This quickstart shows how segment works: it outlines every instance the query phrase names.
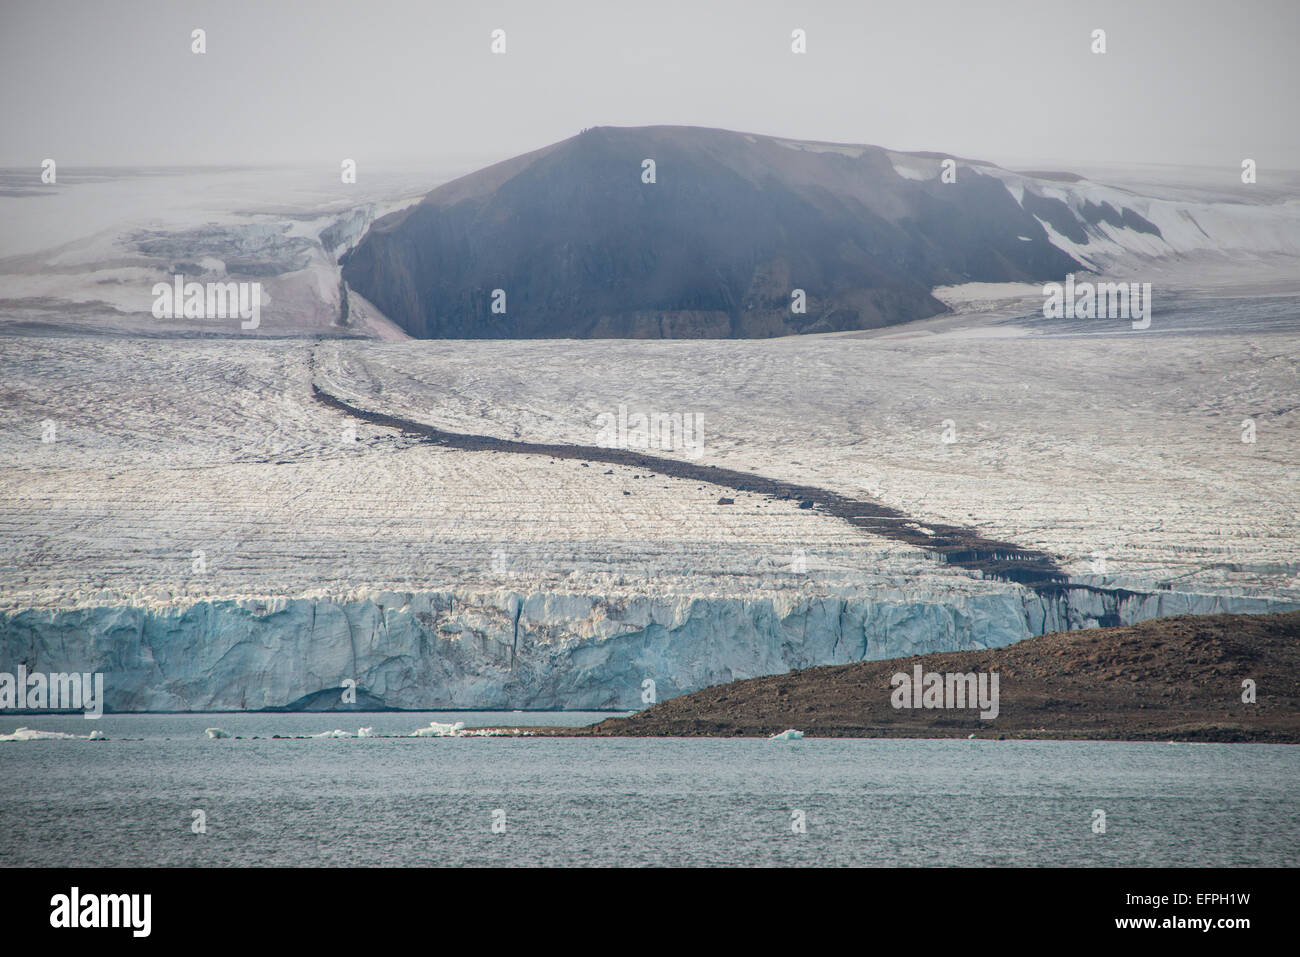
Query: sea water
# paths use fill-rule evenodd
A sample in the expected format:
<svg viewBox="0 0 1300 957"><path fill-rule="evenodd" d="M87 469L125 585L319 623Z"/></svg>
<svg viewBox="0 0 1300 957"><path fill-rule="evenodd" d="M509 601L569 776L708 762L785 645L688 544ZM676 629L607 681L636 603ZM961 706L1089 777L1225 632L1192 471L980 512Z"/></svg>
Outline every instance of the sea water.
<svg viewBox="0 0 1300 957"><path fill-rule="evenodd" d="M96 722L76 717L5 716L0 734L24 727L84 735L99 730L107 740L67 739L0 743L0 865L325 865L1020 865L1095 866L1295 865L1300 856L1300 747L1268 745L949 740L575 739L540 737L406 737L432 721L478 725L586 724L606 716L592 713L463 713L109 715ZM271 738L370 727L375 737ZM208 738L209 727L220 727L232 737Z"/></svg>

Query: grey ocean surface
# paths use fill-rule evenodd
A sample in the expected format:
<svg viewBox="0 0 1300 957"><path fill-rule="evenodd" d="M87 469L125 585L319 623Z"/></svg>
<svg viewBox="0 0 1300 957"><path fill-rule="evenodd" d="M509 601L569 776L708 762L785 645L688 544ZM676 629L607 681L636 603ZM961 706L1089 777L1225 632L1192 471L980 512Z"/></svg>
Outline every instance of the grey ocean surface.
<svg viewBox="0 0 1300 957"><path fill-rule="evenodd" d="M225 865L350 866L395 865L864 865L1229 866L1295 865L1300 855L1300 748L1292 746L966 740L867 740L448 738L271 739L267 737L371 726L377 734L405 734L434 720L482 725L585 724L603 716L590 713L109 715L96 722L77 717L5 716L0 734L20 726L81 734L98 729L110 739L0 742L0 864L7 866ZM208 739L203 729L214 726L255 739ZM207 833L191 832L195 808L206 812ZM1094 810L1106 812L1106 833L1093 833ZM491 830L496 809L505 812L506 833ZM803 812L807 833L792 830L793 812Z"/></svg>

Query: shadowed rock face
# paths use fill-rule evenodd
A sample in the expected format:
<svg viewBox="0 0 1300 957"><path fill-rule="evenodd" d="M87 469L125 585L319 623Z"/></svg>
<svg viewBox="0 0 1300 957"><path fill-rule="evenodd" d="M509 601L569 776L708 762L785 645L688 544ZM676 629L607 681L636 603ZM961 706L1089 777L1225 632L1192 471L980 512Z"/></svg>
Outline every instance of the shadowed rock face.
<svg viewBox="0 0 1300 957"><path fill-rule="evenodd" d="M847 153L765 137L690 127L598 128L443 185L414 207L381 219L343 260L343 278L409 333L422 338L575 337L759 337L877 327L934 315L945 308L928 292L935 285L977 281L1047 281L1081 267L1052 244L1039 222L1019 205L1001 181L963 164L954 183L903 178L880 147L853 147ZM491 312L493 289L506 291L506 314ZM793 289L807 293L806 314L791 311ZM656 183L642 183L642 161L655 160Z"/></svg>

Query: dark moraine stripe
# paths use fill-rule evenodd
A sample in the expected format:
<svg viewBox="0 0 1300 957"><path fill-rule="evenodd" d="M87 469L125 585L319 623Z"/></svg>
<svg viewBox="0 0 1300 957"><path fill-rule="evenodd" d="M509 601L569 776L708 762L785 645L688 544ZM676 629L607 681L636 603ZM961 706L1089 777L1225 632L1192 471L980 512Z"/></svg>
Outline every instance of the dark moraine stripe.
<svg viewBox="0 0 1300 957"><path fill-rule="evenodd" d="M851 498L825 489L769 478L761 475L625 450L584 445L526 442L474 434L448 432L414 420L362 409L324 390L312 382L313 396L319 403L356 418L414 436L444 447L467 451L493 451L622 465L669 477L695 481L784 500L811 502L813 506L869 533L926 550L941 557L944 562L982 573L988 577L1029 585L1042 592L1059 593L1069 580L1051 555L1008 542L986 538L969 528L921 521L897 509L873 501Z"/></svg>

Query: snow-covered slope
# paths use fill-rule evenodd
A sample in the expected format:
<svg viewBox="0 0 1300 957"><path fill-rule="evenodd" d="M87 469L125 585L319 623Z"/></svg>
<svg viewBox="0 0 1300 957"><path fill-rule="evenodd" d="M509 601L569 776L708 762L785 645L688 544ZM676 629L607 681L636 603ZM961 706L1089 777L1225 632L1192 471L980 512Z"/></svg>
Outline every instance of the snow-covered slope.
<svg viewBox="0 0 1300 957"><path fill-rule="evenodd" d="M328 331L385 337L393 329L386 321L370 322L365 310L343 326L338 254L357 240L371 220L407 205L449 174L434 170L379 172L364 169L356 184L343 184L336 170L267 168L92 169L60 168L56 184L41 184L38 170L0 170L0 319L1 324L129 334L176 334L309 335ZM257 281L263 285L267 304L260 327L253 331L191 320L159 320L152 313L154 283L171 281L177 272L196 282Z"/></svg>
<svg viewBox="0 0 1300 957"><path fill-rule="evenodd" d="M1173 189L1121 169L1093 171L1087 175L1033 171L1016 171L977 161L957 160L957 177L966 172L998 178L1022 208L1034 215L1056 247L1076 258L1084 269L1129 274L1150 266L1149 260L1209 256L1235 261L1245 269L1262 260L1292 259L1291 270L1300 265L1300 185L1295 174L1285 170L1272 176L1280 184L1241 183L1240 170L1199 171L1189 182L1189 171L1165 170L1166 177L1185 182ZM931 154L889 152L896 173L912 180L939 179L943 157Z"/></svg>

